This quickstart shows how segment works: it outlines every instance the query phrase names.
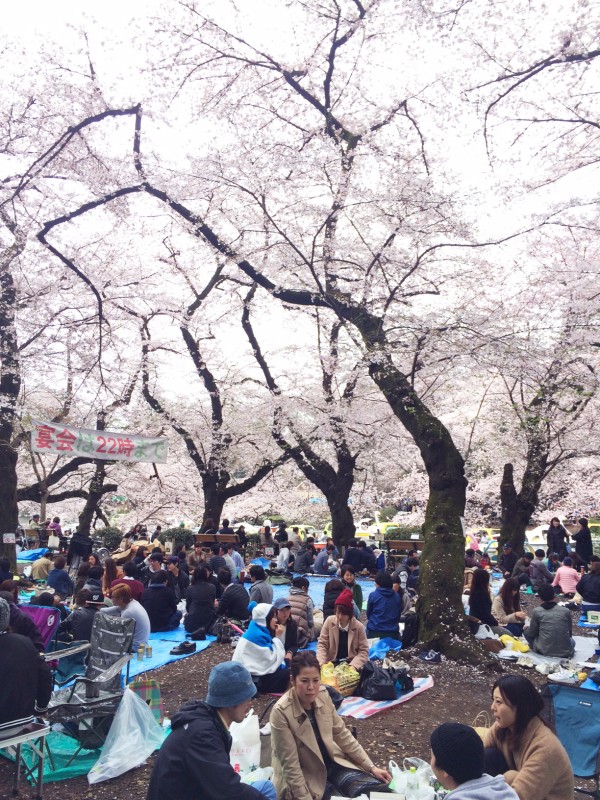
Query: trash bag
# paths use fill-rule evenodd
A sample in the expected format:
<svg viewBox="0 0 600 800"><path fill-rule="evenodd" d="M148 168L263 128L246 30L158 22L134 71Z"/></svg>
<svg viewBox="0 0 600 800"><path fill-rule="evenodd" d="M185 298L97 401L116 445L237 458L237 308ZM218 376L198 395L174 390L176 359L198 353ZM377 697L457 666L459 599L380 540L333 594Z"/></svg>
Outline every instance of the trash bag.
<svg viewBox="0 0 600 800"><path fill-rule="evenodd" d="M382 659L387 655L390 650L397 651L402 648L402 643L401 641L388 638L383 638L376 641L369 649L369 659Z"/></svg>
<svg viewBox="0 0 600 800"><path fill-rule="evenodd" d="M99 759L87 775L89 784L95 784L118 776L144 763L154 751L160 748L164 739L164 733L147 704L134 692L126 687L114 718Z"/></svg>
<svg viewBox="0 0 600 800"><path fill-rule="evenodd" d="M395 680L389 671L375 664L371 661L367 661L362 670L361 682L359 689L359 694L366 699L376 701L391 700L395 700L397 695Z"/></svg>

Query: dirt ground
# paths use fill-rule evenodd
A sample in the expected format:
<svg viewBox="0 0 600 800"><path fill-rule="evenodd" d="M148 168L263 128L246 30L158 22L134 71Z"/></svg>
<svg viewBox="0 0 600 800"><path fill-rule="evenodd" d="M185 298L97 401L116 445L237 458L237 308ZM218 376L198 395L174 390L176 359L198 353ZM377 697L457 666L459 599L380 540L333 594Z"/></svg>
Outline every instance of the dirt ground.
<svg viewBox="0 0 600 800"><path fill-rule="evenodd" d="M409 651L403 655L410 667L413 677L431 674L434 680L434 687L406 703L366 720L346 719L349 726L356 726L359 741L378 766L385 766L391 758L400 764L405 757L414 756L429 760L429 737L433 729L442 722L452 720L471 724L480 711L489 711L491 687L501 670L524 674L539 685L548 680L534 670L494 662L494 666L478 668L447 662L439 664L425 664ZM203 698L206 692L208 675L212 666L231 657L231 646L216 643L202 652L152 672L161 684L167 716L171 717L185 700L196 697ZM44 785L44 800L82 800L87 797L103 800L144 800L154 757L143 766L113 780L90 787L84 777ZM0 798L11 797L12 765L0 757ZM272 698L258 696L253 707L259 715ZM525 610L532 610L538 599L527 596L524 605ZM575 626L579 613L573 612L576 635L595 634ZM34 796L28 786L21 789L21 797L28 798ZM583 786L586 782L576 781Z"/></svg>

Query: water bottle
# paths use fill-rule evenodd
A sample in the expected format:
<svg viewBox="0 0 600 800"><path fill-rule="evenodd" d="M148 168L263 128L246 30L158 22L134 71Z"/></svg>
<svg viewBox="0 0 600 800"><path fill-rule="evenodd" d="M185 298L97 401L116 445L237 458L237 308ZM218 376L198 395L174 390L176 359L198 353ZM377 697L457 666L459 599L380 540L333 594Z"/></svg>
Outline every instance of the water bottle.
<svg viewBox="0 0 600 800"><path fill-rule="evenodd" d="M406 785L406 800L417 800L419 793L419 781L417 773L416 767L410 767Z"/></svg>

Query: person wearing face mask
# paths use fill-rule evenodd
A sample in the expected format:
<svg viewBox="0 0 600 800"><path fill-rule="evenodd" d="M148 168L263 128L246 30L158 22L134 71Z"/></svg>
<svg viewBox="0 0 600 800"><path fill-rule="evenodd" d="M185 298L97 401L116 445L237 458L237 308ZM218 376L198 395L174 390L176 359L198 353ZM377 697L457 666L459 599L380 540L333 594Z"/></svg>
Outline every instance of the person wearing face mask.
<svg viewBox="0 0 600 800"><path fill-rule="evenodd" d="M352 594L349 589L343 589L335 601L334 606L334 613L325 620L317 644L317 659L321 665L332 661L336 664L343 660L347 660L350 665L359 671L368 659L369 653L366 632L363 624L354 617L354 606Z"/></svg>
<svg viewBox="0 0 600 800"><path fill-rule="evenodd" d="M491 708L495 719L493 726L484 734L485 758L485 772L491 775L503 774L507 783L512 786L521 800L574 800L574 778L570 762L566 752L556 736L540 717L544 703L536 687L523 675L504 675L496 681L493 687Z"/></svg>
<svg viewBox="0 0 600 800"><path fill-rule="evenodd" d="M291 687L275 705L270 716L272 736L272 764L274 771L274 780L279 800L314 800L334 794L346 797L353 797L376 790L385 791L392 777L386 770L377 767L338 715L325 687L321 686L319 661L312 651L302 651L291 660Z"/></svg>

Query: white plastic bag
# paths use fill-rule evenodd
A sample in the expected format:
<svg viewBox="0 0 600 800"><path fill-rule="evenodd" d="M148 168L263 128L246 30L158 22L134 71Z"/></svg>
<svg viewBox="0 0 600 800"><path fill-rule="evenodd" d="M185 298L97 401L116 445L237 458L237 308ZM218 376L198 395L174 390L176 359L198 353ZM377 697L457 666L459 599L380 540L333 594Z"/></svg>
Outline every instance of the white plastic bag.
<svg viewBox="0 0 600 800"><path fill-rule="evenodd" d="M274 773L274 771L272 767L269 766L256 769L244 775L241 780L247 784L251 784L259 780L267 780L272 781Z"/></svg>
<svg viewBox="0 0 600 800"><path fill-rule="evenodd" d="M158 724L149 707L136 693L126 688L111 726L99 759L87 775L89 784L95 784L118 776L144 763L155 750L160 748L164 740L163 728Z"/></svg>
<svg viewBox="0 0 600 800"><path fill-rule="evenodd" d="M477 632L475 634L475 639L490 639L499 640L499 636L497 636L489 625L481 623L478 628Z"/></svg>
<svg viewBox="0 0 600 800"><path fill-rule="evenodd" d="M230 727L230 733L232 737L232 744L230 752L230 761L236 772L243 776L259 768L261 757L261 743L258 717L253 711L240 723L233 722Z"/></svg>
<svg viewBox="0 0 600 800"><path fill-rule="evenodd" d="M403 769L401 769L395 761L390 760L389 765L389 770L392 776L392 780L388 787L395 793L407 795L407 785L411 767L416 768L417 782L417 792L411 794L411 800L418 798L418 800L433 800L435 792L429 782L435 777L430 765L426 762L418 758L406 758L403 763Z"/></svg>

